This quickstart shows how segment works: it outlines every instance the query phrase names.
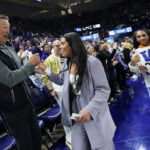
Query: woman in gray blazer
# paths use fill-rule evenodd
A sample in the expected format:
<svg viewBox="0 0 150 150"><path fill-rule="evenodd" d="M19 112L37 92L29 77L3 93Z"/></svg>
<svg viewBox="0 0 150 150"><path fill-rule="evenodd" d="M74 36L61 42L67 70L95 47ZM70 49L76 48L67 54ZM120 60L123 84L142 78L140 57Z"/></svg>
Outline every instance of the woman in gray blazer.
<svg viewBox="0 0 150 150"><path fill-rule="evenodd" d="M88 56L85 48L78 34L73 32L64 35L61 39L61 43L62 55L66 58L66 62L62 71L59 75L55 74L48 69L43 64L39 65L39 69L44 70L49 77L49 79L58 84L63 84L62 103L62 115L61 119L63 124L72 127L72 146L73 150L114 150L113 138L115 130L115 126L110 113L107 102L110 93L110 89L108 84L104 70L100 61L96 58L92 56ZM74 115L71 117L72 113Z"/></svg>

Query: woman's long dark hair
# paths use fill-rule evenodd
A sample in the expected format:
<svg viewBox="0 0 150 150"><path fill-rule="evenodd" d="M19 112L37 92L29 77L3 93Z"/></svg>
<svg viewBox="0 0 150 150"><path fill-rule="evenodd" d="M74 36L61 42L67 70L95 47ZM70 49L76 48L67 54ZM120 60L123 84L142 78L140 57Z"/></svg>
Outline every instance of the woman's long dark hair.
<svg viewBox="0 0 150 150"><path fill-rule="evenodd" d="M138 48L140 44L137 40L136 37L138 31L144 31L147 35L148 33L149 38L150 36L150 30L146 29L140 29L136 31L133 33L133 46L134 48ZM150 42L150 37L149 40Z"/></svg>
<svg viewBox="0 0 150 150"><path fill-rule="evenodd" d="M74 32L69 32L71 33L67 33L63 36L68 43L72 50L72 56L70 60L71 60L71 63L75 63L77 66L79 78L77 81L77 89L76 89L78 92L81 87L82 82L85 71L87 67L87 52L84 45L81 40L78 34Z"/></svg>

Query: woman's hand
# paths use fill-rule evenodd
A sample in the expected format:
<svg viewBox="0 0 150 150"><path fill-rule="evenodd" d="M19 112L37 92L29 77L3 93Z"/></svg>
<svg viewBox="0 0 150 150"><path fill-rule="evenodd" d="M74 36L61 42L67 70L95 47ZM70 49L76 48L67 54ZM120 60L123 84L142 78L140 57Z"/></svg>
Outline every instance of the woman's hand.
<svg viewBox="0 0 150 150"><path fill-rule="evenodd" d="M36 65L34 72L41 74L45 74L46 65L42 63L40 63L40 65L39 63L37 67Z"/></svg>
<svg viewBox="0 0 150 150"><path fill-rule="evenodd" d="M39 64L40 64L41 60L40 62L40 57L38 53L37 53L35 54L34 54L30 57L28 61L33 65L35 65L35 66Z"/></svg>
<svg viewBox="0 0 150 150"><path fill-rule="evenodd" d="M137 62L141 61L140 60L140 56L138 55L136 55L132 57L130 63L131 66L135 66Z"/></svg>
<svg viewBox="0 0 150 150"><path fill-rule="evenodd" d="M147 72L148 71L146 67L147 66L139 66L139 70L142 72Z"/></svg>
<svg viewBox="0 0 150 150"><path fill-rule="evenodd" d="M44 63L40 63L39 65L38 63L38 68L42 70L44 72L45 71L47 67Z"/></svg>
<svg viewBox="0 0 150 150"><path fill-rule="evenodd" d="M117 59L116 61L115 59L112 63L113 66L116 66L118 63Z"/></svg>
<svg viewBox="0 0 150 150"><path fill-rule="evenodd" d="M91 116L89 112L87 110L83 109L79 112L79 116L81 116L75 120L77 121L75 122L84 123L90 120Z"/></svg>
<svg viewBox="0 0 150 150"><path fill-rule="evenodd" d="M43 74L46 73L42 71L44 70L41 70L37 65L34 70L34 72L39 74Z"/></svg>

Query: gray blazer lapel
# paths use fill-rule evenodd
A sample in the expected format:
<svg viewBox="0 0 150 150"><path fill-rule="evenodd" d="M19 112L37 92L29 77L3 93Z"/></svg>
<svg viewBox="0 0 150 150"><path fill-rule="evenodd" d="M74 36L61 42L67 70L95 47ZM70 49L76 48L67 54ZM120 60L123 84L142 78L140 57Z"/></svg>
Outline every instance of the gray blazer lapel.
<svg viewBox="0 0 150 150"><path fill-rule="evenodd" d="M66 108L70 108L70 97L69 92L70 94L69 81L69 70L67 70L66 73L64 81L64 91L65 89L64 94L65 100L64 98L64 103L66 107ZM70 113L70 109L66 110Z"/></svg>
<svg viewBox="0 0 150 150"><path fill-rule="evenodd" d="M70 116L71 115L70 112L70 97L69 92L70 94L69 90L70 92L69 83L69 71L68 69L65 73L64 78L65 76L64 80L63 93L62 109L62 116L61 120L62 118L62 123L65 125L70 126L71 125L71 121Z"/></svg>
<svg viewBox="0 0 150 150"><path fill-rule="evenodd" d="M19 68L21 65L20 61L14 49L12 48L14 47L9 47L5 45L0 45L0 50L6 55L12 59L13 59L14 62L17 67Z"/></svg>
<svg viewBox="0 0 150 150"><path fill-rule="evenodd" d="M19 59L15 52L12 50L10 52L15 63L18 67L19 69L21 65L21 64Z"/></svg>

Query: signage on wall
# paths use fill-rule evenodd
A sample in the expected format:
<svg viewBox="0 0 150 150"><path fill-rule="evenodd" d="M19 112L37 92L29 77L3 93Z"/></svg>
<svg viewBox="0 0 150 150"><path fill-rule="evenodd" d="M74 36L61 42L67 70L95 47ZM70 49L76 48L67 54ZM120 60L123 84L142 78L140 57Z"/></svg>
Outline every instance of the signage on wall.
<svg viewBox="0 0 150 150"><path fill-rule="evenodd" d="M119 34L123 34L127 33L132 32L132 27L128 27L126 28L118 29L109 31L109 35L111 36Z"/></svg>
<svg viewBox="0 0 150 150"><path fill-rule="evenodd" d="M79 32L82 31L91 30L96 29L101 27L101 25L99 24L93 24L95 25L91 25L83 27L79 27L75 28L75 31Z"/></svg>
<svg viewBox="0 0 150 150"><path fill-rule="evenodd" d="M94 40L99 38L99 34L97 33L94 34L82 36L81 37L80 36L81 40Z"/></svg>

